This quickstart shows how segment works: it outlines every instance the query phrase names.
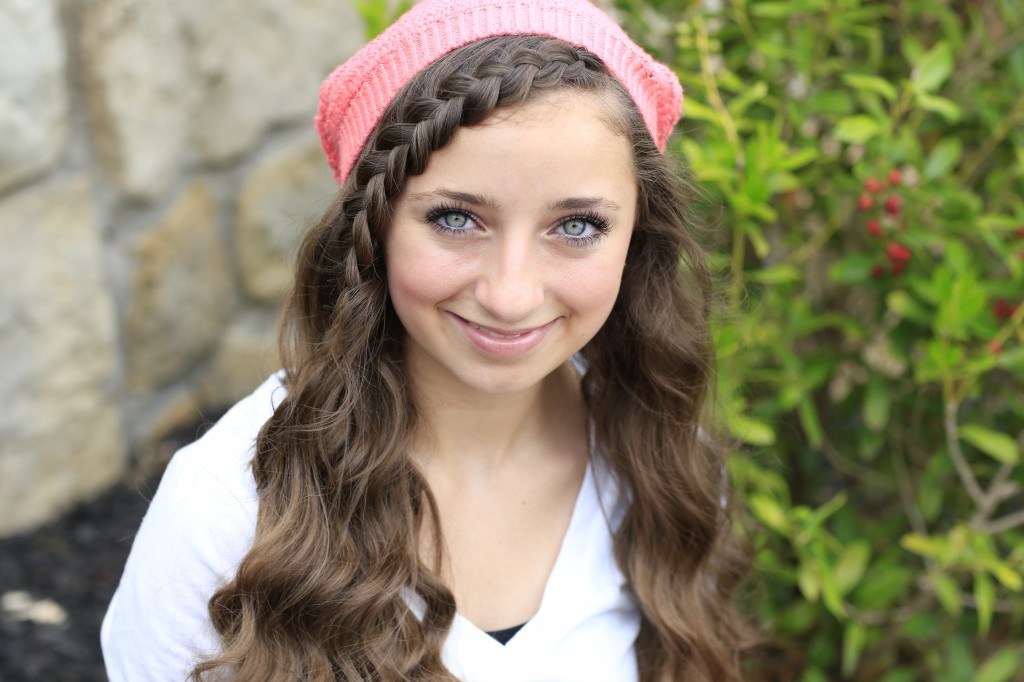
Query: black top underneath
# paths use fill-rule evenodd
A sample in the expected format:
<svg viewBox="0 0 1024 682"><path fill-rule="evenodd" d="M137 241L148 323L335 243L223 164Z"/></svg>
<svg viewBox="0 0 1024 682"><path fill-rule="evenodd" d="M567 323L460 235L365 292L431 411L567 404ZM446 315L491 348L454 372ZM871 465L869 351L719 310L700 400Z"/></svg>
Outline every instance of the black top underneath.
<svg viewBox="0 0 1024 682"><path fill-rule="evenodd" d="M501 644L504 645L517 633L524 627L525 623L501 630L491 631L487 631L488 636L489 635Z"/></svg>

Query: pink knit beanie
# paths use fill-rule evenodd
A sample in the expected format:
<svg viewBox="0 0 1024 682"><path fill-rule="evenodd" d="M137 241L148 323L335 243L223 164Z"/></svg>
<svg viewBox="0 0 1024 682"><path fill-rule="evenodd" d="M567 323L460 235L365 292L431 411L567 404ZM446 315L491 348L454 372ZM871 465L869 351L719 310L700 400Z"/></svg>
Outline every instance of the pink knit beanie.
<svg viewBox="0 0 1024 682"><path fill-rule="evenodd" d="M487 37L514 34L536 34L550 36L584 48L598 55L631 95L660 151L664 151L667 139L682 110L682 87L673 72L637 46L613 20L586 0L423 0L339 67L322 83L316 128L337 181L342 185L370 134L389 103L409 80L425 67L456 48Z"/></svg>

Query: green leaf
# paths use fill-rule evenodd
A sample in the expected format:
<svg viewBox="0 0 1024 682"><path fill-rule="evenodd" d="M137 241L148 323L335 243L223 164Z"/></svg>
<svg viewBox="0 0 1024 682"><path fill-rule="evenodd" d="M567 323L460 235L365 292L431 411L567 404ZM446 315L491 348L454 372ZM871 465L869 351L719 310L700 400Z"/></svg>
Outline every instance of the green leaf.
<svg viewBox="0 0 1024 682"><path fill-rule="evenodd" d="M855 621L851 621L846 625L843 638L842 673L845 678L850 678L856 670L867 639L867 631L865 626Z"/></svg>
<svg viewBox="0 0 1024 682"><path fill-rule="evenodd" d="M856 115L843 118L837 122L834 133L836 138L843 142L852 143L864 143L880 134L882 127L876 119L865 115Z"/></svg>
<svg viewBox="0 0 1024 682"><path fill-rule="evenodd" d="M967 270L957 273L944 265L934 269L934 273L938 278L935 291L940 293L940 303L934 322L934 328L937 336L966 341L970 336L971 324L985 313L987 296L985 288L979 283L976 275L971 271Z"/></svg>
<svg viewBox="0 0 1024 682"><path fill-rule="evenodd" d="M873 375L867 386L863 409L863 416L868 429L877 433L883 431L889 423L891 400L890 389L886 381L878 375Z"/></svg>
<svg viewBox="0 0 1024 682"><path fill-rule="evenodd" d="M1021 218L1009 215L986 213L977 218L977 225L987 230L1006 231L1012 231L1022 223Z"/></svg>
<svg viewBox="0 0 1024 682"><path fill-rule="evenodd" d="M753 104L762 99L768 94L768 86L764 81L759 81L751 87L746 89L738 96L729 102L726 107L733 118L740 119Z"/></svg>
<svg viewBox="0 0 1024 682"><path fill-rule="evenodd" d="M920 61L925 52L924 48L919 39L913 32L909 32L904 35L900 45L904 57L909 63L914 64Z"/></svg>
<svg viewBox="0 0 1024 682"><path fill-rule="evenodd" d="M807 525L808 530L816 530L822 523L841 509L846 503L848 499L848 493L844 490L835 494L830 500L813 511L808 520Z"/></svg>
<svg viewBox="0 0 1024 682"><path fill-rule="evenodd" d="M797 151L779 161L779 169L786 171L791 171L806 165L818 159L820 155L819 150L812 148L804 148Z"/></svg>
<svg viewBox="0 0 1024 682"><path fill-rule="evenodd" d="M1019 346L1007 351L1001 353L999 357L998 364L1001 368L1014 372L1024 371L1024 346Z"/></svg>
<svg viewBox="0 0 1024 682"><path fill-rule="evenodd" d="M782 265L762 269L752 270L747 273L748 280L766 284L779 284L797 282L801 281L803 274L799 268L791 265Z"/></svg>
<svg viewBox="0 0 1024 682"><path fill-rule="evenodd" d="M732 436L751 445L763 447L773 445L776 439L775 431L769 424L738 414L733 414L726 418L727 426Z"/></svg>
<svg viewBox="0 0 1024 682"><path fill-rule="evenodd" d="M973 273L973 255L960 240L949 238L946 242L943 256L945 261L953 272L961 274Z"/></svg>
<svg viewBox="0 0 1024 682"><path fill-rule="evenodd" d="M364 23L364 35L367 42L382 32L402 14L409 10L412 4L411 0L406 0L396 3L394 7L388 7L393 3L389 3L384 0L356 0L355 6Z"/></svg>
<svg viewBox="0 0 1024 682"><path fill-rule="evenodd" d="M1013 77L1014 81L1019 88L1024 86L1024 43L1020 43L1008 56L1009 70Z"/></svg>
<svg viewBox="0 0 1024 682"><path fill-rule="evenodd" d="M838 586L833 568L828 566L822 566L819 575L821 580L822 594L822 600L828 610L835 616L840 619L845 619L846 615L846 609Z"/></svg>
<svg viewBox="0 0 1024 682"><path fill-rule="evenodd" d="M986 566L995 578L1007 588L1015 592L1019 592L1024 586L1024 579L1021 574L1002 561L997 560L986 562Z"/></svg>
<svg viewBox="0 0 1024 682"><path fill-rule="evenodd" d="M969 424L961 427L960 432L960 437L984 453L1005 464L1016 465L1020 459L1018 448L1013 438L1007 435L976 424Z"/></svg>
<svg viewBox="0 0 1024 682"><path fill-rule="evenodd" d="M828 678L824 672L819 668L813 665L809 665L800 679L800 682L829 682Z"/></svg>
<svg viewBox="0 0 1024 682"><path fill-rule="evenodd" d="M926 179L936 179L948 173L959 162L962 155L963 145L959 137L947 137L934 147L928 158L923 169L923 174Z"/></svg>
<svg viewBox="0 0 1024 682"><path fill-rule="evenodd" d="M845 595L855 588L863 577L868 565L871 554L871 544L865 540L857 540L850 543L843 551L835 567L835 576L836 584L841 594Z"/></svg>
<svg viewBox="0 0 1024 682"><path fill-rule="evenodd" d="M721 125L721 118L718 113L712 108L689 96L685 101L684 108L684 115L687 120L700 120L712 123L719 126Z"/></svg>
<svg viewBox="0 0 1024 682"><path fill-rule="evenodd" d="M817 409L812 399L808 395L804 395L799 403L798 414L801 425L810 445L815 449L820 449L824 441L824 432Z"/></svg>
<svg viewBox="0 0 1024 682"><path fill-rule="evenodd" d="M762 259L767 256L771 248L760 226L755 221L746 220L741 223L740 227L745 235L750 241L753 248L758 257ZM746 206L748 214L754 214L761 205L748 202ZM770 221L775 218L765 219Z"/></svg>
<svg viewBox="0 0 1024 682"><path fill-rule="evenodd" d="M923 324L930 324L932 317L928 310L906 291L902 290L895 290L886 295L886 301L887 308L904 318Z"/></svg>
<svg viewBox="0 0 1024 682"><path fill-rule="evenodd" d="M932 611L926 610L911 616L901 627L902 633L912 641L932 641L939 636L938 631L943 625L941 619L937 619ZM956 682L964 682L959 680Z"/></svg>
<svg viewBox="0 0 1024 682"><path fill-rule="evenodd" d="M1022 663L1020 648L1009 646L1002 649L994 655L990 657L982 664L973 677L973 682L1008 682L1020 671Z"/></svg>
<svg viewBox="0 0 1024 682"><path fill-rule="evenodd" d="M926 343L925 357L914 366L915 381L922 383L946 379L963 360L964 356L964 350L962 346L955 344L950 344L946 339L932 339Z"/></svg>
<svg viewBox="0 0 1024 682"><path fill-rule="evenodd" d="M961 591L959 586L953 578L944 573L936 573L930 578L940 603L949 614L958 617L962 609Z"/></svg>
<svg viewBox="0 0 1024 682"><path fill-rule="evenodd" d="M893 604L905 596L909 585L915 576L909 569L901 565L895 565L891 562L884 564L877 562L870 566L863 580L856 590L853 600L860 608L871 610L882 610L890 608Z"/></svg>
<svg viewBox="0 0 1024 682"><path fill-rule="evenodd" d="M855 89L875 92L891 102L895 100L897 96L897 90L890 82L878 76L862 74L844 74L842 77L843 81Z"/></svg>
<svg viewBox="0 0 1024 682"><path fill-rule="evenodd" d="M937 96L918 92L915 96L916 104L924 110L940 115L949 123L957 123L962 117L962 111L959 105L951 100Z"/></svg>
<svg viewBox="0 0 1024 682"><path fill-rule="evenodd" d="M817 625L819 615L817 607L813 604L804 600L791 599L782 609L777 622L777 632L789 635L804 633Z"/></svg>
<svg viewBox="0 0 1024 682"><path fill-rule="evenodd" d="M860 460L867 463L875 461L882 450L887 444L884 432L876 433L869 430L863 430L857 437L857 454Z"/></svg>
<svg viewBox="0 0 1024 682"><path fill-rule="evenodd" d="M990 578L986 574L980 573L975 575L974 584L974 594L976 605L978 620L979 635L986 636L990 628L995 598L995 588Z"/></svg>
<svg viewBox="0 0 1024 682"><path fill-rule="evenodd" d="M809 100L808 104L811 110L816 113L834 116L842 116L850 112L853 108L854 104L852 99L847 92L836 90L829 90L817 93Z"/></svg>
<svg viewBox="0 0 1024 682"><path fill-rule="evenodd" d="M798 568L797 579L798 586L805 599L810 602L816 602L820 596L821 590L821 582L818 576L810 564L806 562L802 562Z"/></svg>
<svg viewBox="0 0 1024 682"><path fill-rule="evenodd" d="M765 495L757 494L753 494L749 499L748 503L753 514L765 525L781 534L786 535L789 531L789 522L783 507L775 500Z"/></svg>
<svg viewBox="0 0 1024 682"><path fill-rule="evenodd" d="M952 72L953 64L953 54L950 45L944 41L940 41L924 54L915 62L911 76L914 87L923 93L930 93L936 91L947 79Z"/></svg>
<svg viewBox="0 0 1024 682"><path fill-rule="evenodd" d="M767 1L762 2L752 3L749 10L751 14L756 17L786 19L791 18L794 14L811 12L820 7L820 3L814 0L795 0L787 2Z"/></svg>
<svg viewBox="0 0 1024 682"><path fill-rule="evenodd" d="M949 543L945 538L930 537L917 534L905 534L901 540L901 544L905 549L921 556L937 559L940 559L948 553Z"/></svg>
<svg viewBox="0 0 1024 682"><path fill-rule="evenodd" d="M899 668L901 669L891 671L885 674L878 682L915 682L918 678L918 674L914 669L908 668Z"/></svg>
<svg viewBox="0 0 1024 682"><path fill-rule="evenodd" d="M858 252L847 254L832 264L829 269L829 278L834 282L845 284L857 284L866 282L870 277L871 268L876 262L876 258L873 254Z"/></svg>
<svg viewBox="0 0 1024 682"><path fill-rule="evenodd" d="M959 632L945 638L943 662L943 670L946 674L942 677L936 678L935 682L965 682L973 679L977 666L970 638Z"/></svg>
<svg viewBox="0 0 1024 682"><path fill-rule="evenodd" d="M922 481L922 484L917 486L917 501L923 517L925 521L930 522L934 521L942 510L942 505L946 498L944 489L936 485L925 485Z"/></svg>

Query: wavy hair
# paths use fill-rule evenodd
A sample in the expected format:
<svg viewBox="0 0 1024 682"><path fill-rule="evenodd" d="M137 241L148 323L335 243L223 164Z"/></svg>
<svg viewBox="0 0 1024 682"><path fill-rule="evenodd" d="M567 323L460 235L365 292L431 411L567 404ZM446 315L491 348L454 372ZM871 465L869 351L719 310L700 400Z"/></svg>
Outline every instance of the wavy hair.
<svg viewBox="0 0 1024 682"><path fill-rule="evenodd" d="M441 650L456 611L453 594L420 557L418 539L423 528L440 539L438 511L428 483L406 455L417 416L405 376L402 327L389 301L382 244L391 209L409 177L424 172L431 153L447 145L460 127L480 124L495 112L559 90L599 95L610 125L632 143L638 189L638 211L618 298L606 323L582 351L588 367L581 387L596 433L597 445L631 497L614 539L614 554L643 616L636 652L642 682L738 680L745 626L732 605L732 590L743 571L730 542L722 455L699 424L714 372L708 326L712 282L690 230L679 179L668 169L628 94L595 54L553 38L529 35L491 37L453 51L418 74L388 106L337 199L302 244L295 284L287 301L281 339L288 394L259 434L252 466L260 497L255 539L233 579L211 597L208 613L223 642L220 653L194 668L193 681L221 673L245 681L455 680L442 663ZM421 618L411 612L407 599L414 593L423 605Z"/></svg>

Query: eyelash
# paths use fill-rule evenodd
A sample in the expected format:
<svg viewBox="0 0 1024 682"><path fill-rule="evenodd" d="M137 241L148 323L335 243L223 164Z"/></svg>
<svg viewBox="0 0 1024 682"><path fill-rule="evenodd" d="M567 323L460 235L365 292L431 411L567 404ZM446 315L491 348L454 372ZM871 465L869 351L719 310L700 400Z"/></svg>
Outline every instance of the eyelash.
<svg viewBox="0 0 1024 682"><path fill-rule="evenodd" d="M467 218L474 223L479 222L479 218L474 214L459 206L446 204L439 206L428 213L425 217L425 221L434 229L441 233L456 236L463 236L468 230L464 228L460 229L449 227L440 222L443 217L450 214L459 214Z"/></svg>
<svg viewBox="0 0 1024 682"><path fill-rule="evenodd" d="M585 211L566 217L559 222L559 227L569 222L576 220L591 224L598 232L585 237L572 237L568 235L562 234L556 236L570 246L579 247L584 247L592 244L606 236L611 229L606 219L596 213L589 211Z"/></svg>
<svg viewBox="0 0 1024 682"><path fill-rule="evenodd" d="M573 237L563 234L555 235L559 239L570 246L578 248L589 246L605 236L610 230L607 220L594 212L584 211L565 217L559 221L558 227L575 220L583 221L595 227L598 232L585 237ZM460 214L475 223L480 223L479 218L471 212L456 205L441 205L429 212L425 217L425 221L430 227L443 234L459 237L464 236L468 230L449 227L440 222L443 217L450 214Z"/></svg>

